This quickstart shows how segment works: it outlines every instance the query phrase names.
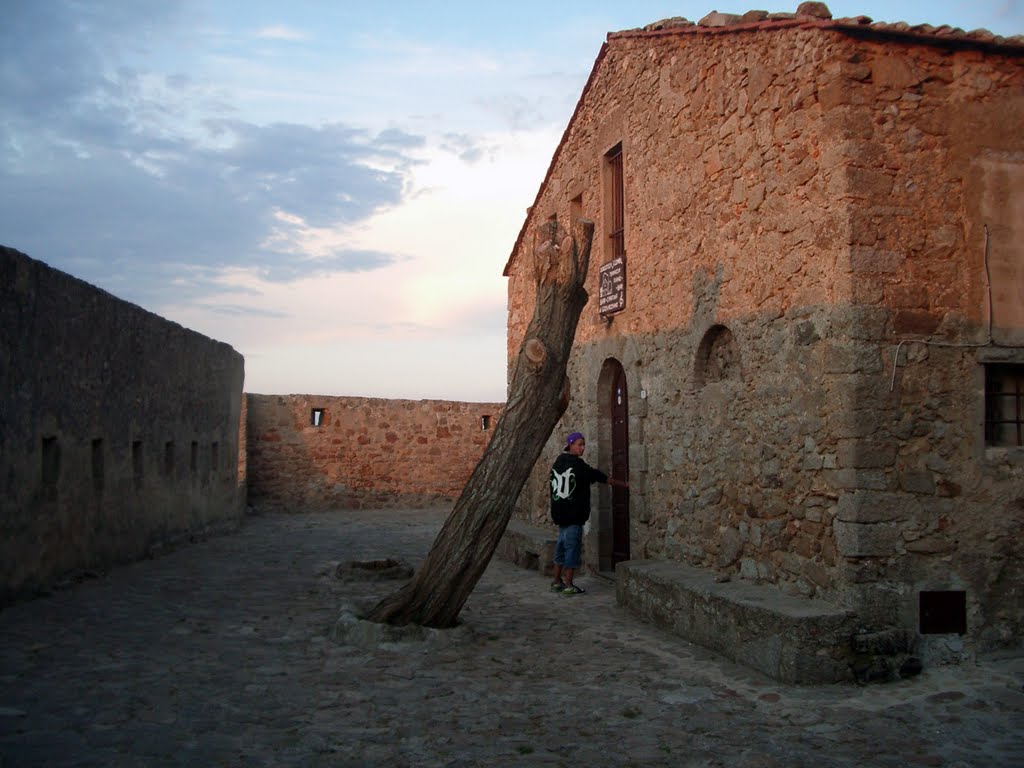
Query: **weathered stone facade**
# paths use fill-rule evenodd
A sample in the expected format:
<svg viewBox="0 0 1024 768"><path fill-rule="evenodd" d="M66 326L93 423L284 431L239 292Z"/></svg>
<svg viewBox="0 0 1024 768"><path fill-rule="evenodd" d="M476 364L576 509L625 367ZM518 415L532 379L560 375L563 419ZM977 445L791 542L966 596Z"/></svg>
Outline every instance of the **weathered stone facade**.
<svg viewBox="0 0 1024 768"><path fill-rule="evenodd" d="M965 595L965 652L1019 643L1024 627L1024 448L986 442L985 370L994 363L1024 365L1024 40L955 30L872 24L866 19L831 20L822 4L806 4L795 14L711 15L697 26L678 19L608 36L509 260L509 355L513 361L532 311L532 234L538 223L582 215L598 224L588 292L570 367L572 402L520 499L516 516L537 522L547 518L547 471L567 431L580 428L589 437L588 461L607 470L613 457L612 380L621 365L628 403L629 557L677 561L852 608L864 628L922 628L921 593ZM607 157L620 146L623 166L626 307L620 313L599 315L599 269L612 259L613 180ZM601 486L586 543L586 564L592 571L611 568L613 512L608 489Z"/></svg>
<svg viewBox="0 0 1024 768"><path fill-rule="evenodd" d="M188 330L8 248L0 248L0 471L5 486L0 506L0 605L76 576L128 562L214 531L237 527L247 502L259 508L295 509L416 506L449 503L458 496L489 441L505 404L371 399L354 397L242 395L244 359L229 346Z"/></svg>
<svg viewBox="0 0 1024 768"><path fill-rule="evenodd" d="M457 498L488 443L504 404L300 395L283 396L247 394L248 487L250 504L258 508L299 509L417 506L448 503Z"/></svg>
<svg viewBox="0 0 1024 768"><path fill-rule="evenodd" d="M232 347L188 330L8 248L0 247L0 479L0 604L84 571L97 571L215 529L233 528L241 518L246 492L239 479L239 423L244 361Z"/></svg>

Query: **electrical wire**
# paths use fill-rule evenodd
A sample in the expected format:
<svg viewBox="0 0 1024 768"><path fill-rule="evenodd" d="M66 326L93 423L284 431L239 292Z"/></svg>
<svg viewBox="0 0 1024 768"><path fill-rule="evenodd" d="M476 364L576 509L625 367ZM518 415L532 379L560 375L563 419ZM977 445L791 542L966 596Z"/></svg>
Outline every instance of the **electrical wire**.
<svg viewBox="0 0 1024 768"><path fill-rule="evenodd" d="M904 343L916 343L933 346L960 348L979 348L993 345L992 329L993 325L993 310L992 287L989 260L989 248L990 238L988 225L984 224L985 241L984 246L984 267L985 271L988 309L986 341L973 343L965 342L948 342L918 339L903 339L899 341L894 354L892 374L890 384L890 392L894 390L899 353Z"/></svg>

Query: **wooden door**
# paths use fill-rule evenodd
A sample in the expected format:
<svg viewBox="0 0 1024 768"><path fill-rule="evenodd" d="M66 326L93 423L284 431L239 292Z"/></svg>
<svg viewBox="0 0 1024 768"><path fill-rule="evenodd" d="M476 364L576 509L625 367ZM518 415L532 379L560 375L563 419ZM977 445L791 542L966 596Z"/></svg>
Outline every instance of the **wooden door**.
<svg viewBox="0 0 1024 768"><path fill-rule="evenodd" d="M611 478L628 481L629 477L629 467L628 396L625 373L621 365L616 363L611 396L612 440ZM612 568L619 562L630 559L629 489L612 486Z"/></svg>

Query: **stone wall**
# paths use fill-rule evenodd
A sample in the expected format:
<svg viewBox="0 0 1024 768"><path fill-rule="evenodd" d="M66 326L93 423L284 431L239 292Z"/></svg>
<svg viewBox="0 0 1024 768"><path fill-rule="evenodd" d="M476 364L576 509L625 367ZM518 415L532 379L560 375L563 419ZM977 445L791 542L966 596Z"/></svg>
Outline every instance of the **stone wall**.
<svg viewBox="0 0 1024 768"><path fill-rule="evenodd" d="M248 485L250 504L257 508L295 509L418 506L449 503L457 498L488 443L504 404L303 395L286 396L247 394Z"/></svg>
<svg viewBox="0 0 1024 768"><path fill-rule="evenodd" d="M606 470L610 464L610 369L616 362L626 370L628 407L631 556L676 560L852 607L867 626L917 626L920 591L966 591L969 640L980 648L1015 642L1024 629L1020 596L1024 583L1024 449L986 447L982 431L984 364L992 359L1024 363L1020 348L1024 302L1021 297L1024 85L1019 46L1006 50L847 29L810 22L640 30L609 35L509 262L509 351L517 350L532 310L531 230L551 217L587 216L598 224L585 308L570 365L573 401L518 503L519 518L546 520L547 470L565 433L576 428L588 433L588 460ZM625 172L627 306L608 319L597 312L598 268L610 259L607 152L621 143ZM602 487L587 540L587 565L607 568L611 499Z"/></svg>
<svg viewBox="0 0 1024 768"><path fill-rule="evenodd" d="M0 501L0 604L85 571L98 571L212 529L236 526L243 508L244 489L238 486L239 421L244 359L230 347L176 325L9 248L0 248L0 476L4 485Z"/></svg>

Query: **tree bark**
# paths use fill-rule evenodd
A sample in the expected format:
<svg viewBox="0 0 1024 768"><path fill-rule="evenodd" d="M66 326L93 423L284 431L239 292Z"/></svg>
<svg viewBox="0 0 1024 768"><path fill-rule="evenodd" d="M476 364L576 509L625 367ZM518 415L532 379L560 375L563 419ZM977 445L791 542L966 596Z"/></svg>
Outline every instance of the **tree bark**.
<svg viewBox="0 0 1024 768"><path fill-rule="evenodd" d="M422 565L408 584L384 599L365 617L372 621L400 626L412 623L435 628L454 627L460 611L490 561L511 516L515 502L545 444L570 400L566 369L580 314L588 299L585 285L595 224L583 219L574 222L572 235L552 221L538 228L533 250L536 287L536 305L513 369L506 407L485 450Z"/></svg>

